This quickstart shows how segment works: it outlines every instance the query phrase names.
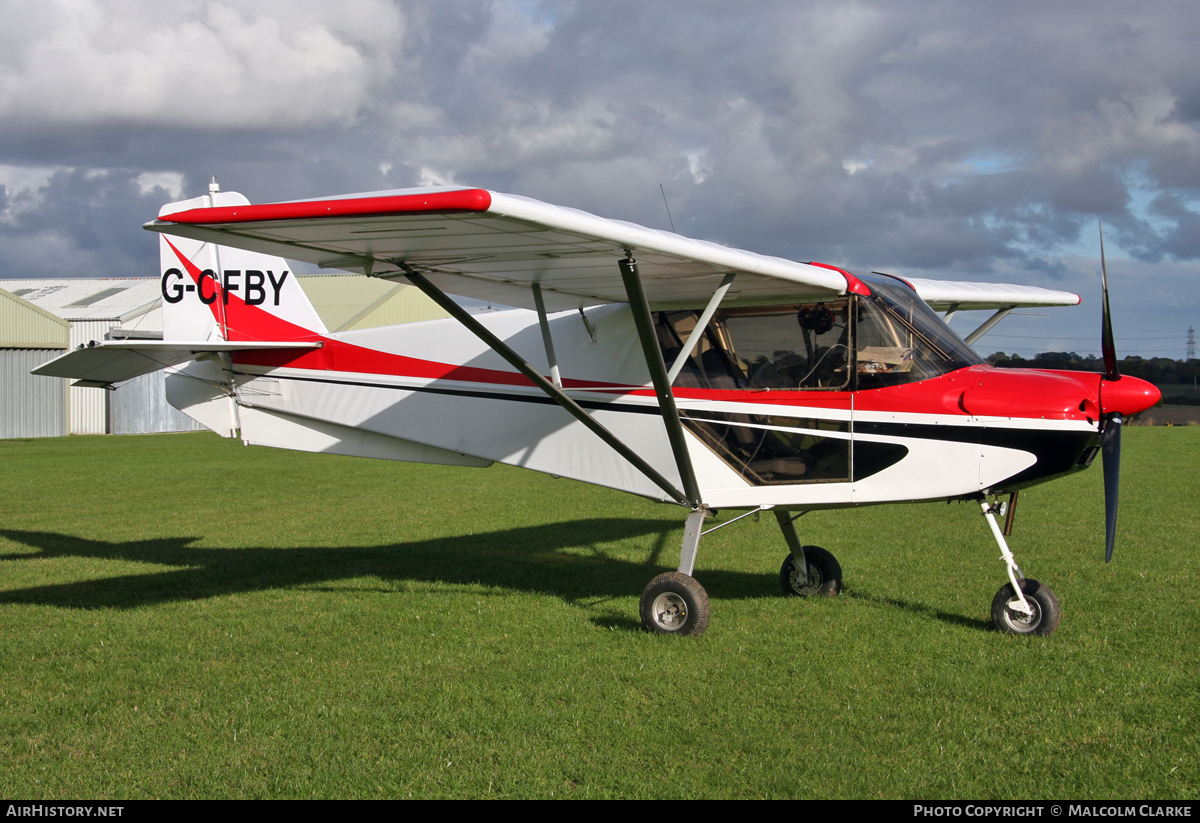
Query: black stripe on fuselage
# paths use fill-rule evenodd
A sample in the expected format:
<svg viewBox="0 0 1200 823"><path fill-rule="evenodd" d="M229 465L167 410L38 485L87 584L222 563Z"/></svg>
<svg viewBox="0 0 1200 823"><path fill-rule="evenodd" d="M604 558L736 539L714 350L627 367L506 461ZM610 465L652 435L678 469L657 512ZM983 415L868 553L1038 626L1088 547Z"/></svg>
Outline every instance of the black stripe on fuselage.
<svg viewBox="0 0 1200 823"><path fill-rule="evenodd" d="M268 375L244 372L234 372L237 376L255 377L269 377L281 380L385 389L400 391L507 401L545 405L559 405L555 400L545 395L533 395L475 390L435 388L426 386L409 386L354 380L319 378L272 374ZM658 408L617 402L590 401L572 397L578 405L584 408L661 416Z"/></svg>
<svg viewBox="0 0 1200 823"><path fill-rule="evenodd" d="M900 446L906 440L934 440L969 443L1022 450L1034 454L1036 459L1034 465L1003 481L1003 490L1008 491L1034 485L1057 476L1086 468L1091 460L1080 460L1090 448L1099 444L1099 434L1094 432L1073 432L976 426L941 426L937 425L855 421L852 432L896 438ZM508 392L409 386L354 380L279 375L274 373L269 376L275 379L336 385L343 385L544 405L559 405L551 397ZM582 407L588 409L661 416L658 406L645 406L615 401L592 401L573 398ZM891 449L882 451L860 466L856 460L854 476L858 480L882 470L903 458L903 453ZM238 371L235 375L253 378L264 377L269 375ZM806 416L819 410L804 408ZM861 441L854 448L861 448L868 445Z"/></svg>
<svg viewBox="0 0 1200 823"><path fill-rule="evenodd" d="M1033 465L1002 482L1003 490L1009 491L1030 486L1061 475L1087 468L1091 461L1088 453L1091 447L1098 445L1100 438L1098 432L1007 428L979 426L940 426L934 425L855 421L854 433L893 437L899 440L916 439L971 443L987 446L1014 449L1033 454L1036 459Z"/></svg>

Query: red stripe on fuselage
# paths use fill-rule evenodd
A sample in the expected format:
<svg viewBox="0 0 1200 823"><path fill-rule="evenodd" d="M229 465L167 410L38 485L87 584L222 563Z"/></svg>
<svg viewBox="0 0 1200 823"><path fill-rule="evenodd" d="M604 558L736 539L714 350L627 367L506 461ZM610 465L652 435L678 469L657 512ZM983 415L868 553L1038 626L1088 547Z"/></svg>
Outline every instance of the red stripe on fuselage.
<svg viewBox="0 0 1200 823"><path fill-rule="evenodd" d="M1097 411L1096 385L1089 373L1070 374L972 367L920 382L857 392L718 390L679 388L674 393L678 401L698 400L837 410L853 410L891 413L1024 418L1055 420L1095 420ZM311 370L528 387L533 385L520 373L443 363L378 351L323 337L322 350L245 352L234 355L237 363L272 368L282 367ZM608 382L564 379L564 388L610 389L613 395L654 397L652 389L630 389Z"/></svg>

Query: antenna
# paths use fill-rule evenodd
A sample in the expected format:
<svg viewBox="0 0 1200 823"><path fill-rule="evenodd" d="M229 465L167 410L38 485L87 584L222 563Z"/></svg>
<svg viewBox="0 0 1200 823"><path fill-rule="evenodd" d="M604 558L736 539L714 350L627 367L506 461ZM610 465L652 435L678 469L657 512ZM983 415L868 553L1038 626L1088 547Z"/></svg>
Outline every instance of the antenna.
<svg viewBox="0 0 1200 823"><path fill-rule="evenodd" d="M675 229L667 201L663 185L660 181L660 188L670 223L672 233L677 233Z"/></svg>

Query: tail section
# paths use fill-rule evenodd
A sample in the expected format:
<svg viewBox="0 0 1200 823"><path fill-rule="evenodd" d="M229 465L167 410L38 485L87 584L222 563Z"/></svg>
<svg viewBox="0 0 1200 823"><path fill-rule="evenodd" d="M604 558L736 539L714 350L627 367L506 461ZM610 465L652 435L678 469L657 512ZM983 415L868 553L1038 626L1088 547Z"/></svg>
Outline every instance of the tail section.
<svg viewBox="0 0 1200 823"><path fill-rule="evenodd" d="M281 258L162 233L160 237L160 273L164 310L164 339L183 341L221 340L236 341L284 341L326 333L326 329L299 284L288 263ZM249 205L249 201L239 193L218 191L213 185L209 195L166 205L160 210L159 217L195 208Z"/></svg>
<svg viewBox="0 0 1200 823"><path fill-rule="evenodd" d="M164 309L164 342L187 341L271 342L310 341L327 331L285 260L279 257L222 246L200 240L165 233L160 235L160 278ZM231 355L225 352L218 361L200 358L168 374L166 384L168 403L225 437L235 437L241 428L234 378L230 370ZM160 217L189 209L249 205L247 198L235 192L220 192L214 182L208 195L163 206Z"/></svg>

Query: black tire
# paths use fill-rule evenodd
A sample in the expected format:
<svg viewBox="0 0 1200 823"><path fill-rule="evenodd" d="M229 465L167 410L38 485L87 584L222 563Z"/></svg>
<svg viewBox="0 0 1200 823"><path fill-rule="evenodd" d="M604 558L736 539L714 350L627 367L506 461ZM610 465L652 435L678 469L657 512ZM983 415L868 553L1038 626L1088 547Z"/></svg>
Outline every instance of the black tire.
<svg viewBox="0 0 1200 823"><path fill-rule="evenodd" d="M804 581L800 579L794 555L790 553L783 563L780 572L781 587L785 595L802 597L815 596L838 597L842 588L842 571L839 563L831 553L818 546L803 546L808 572L808 580Z"/></svg>
<svg viewBox="0 0 1200 823"><path fill-rule="evenodd" d="M693 578L679 572L669 572L658 576L649 583L641 596L640 613L642 621L647 630L653 633L698 636L704 633L709 624L711 612L709 598L703 587Z"/></svg>
<svg viewBox="0 0 1200 823"><path fill-rule="evenodd" d="M1055 632L1060 622L1061 612L1059 603L1050 588L1032 579L1025 579L1020 583L1027 602L1035 609L1033 616L1027 616L1010 608L1010 602L1016 601L1016 593L1010 582L1001 588L993 600L991 613L994 624L1002 632L1010 634L1048 636Z"/></svg>

